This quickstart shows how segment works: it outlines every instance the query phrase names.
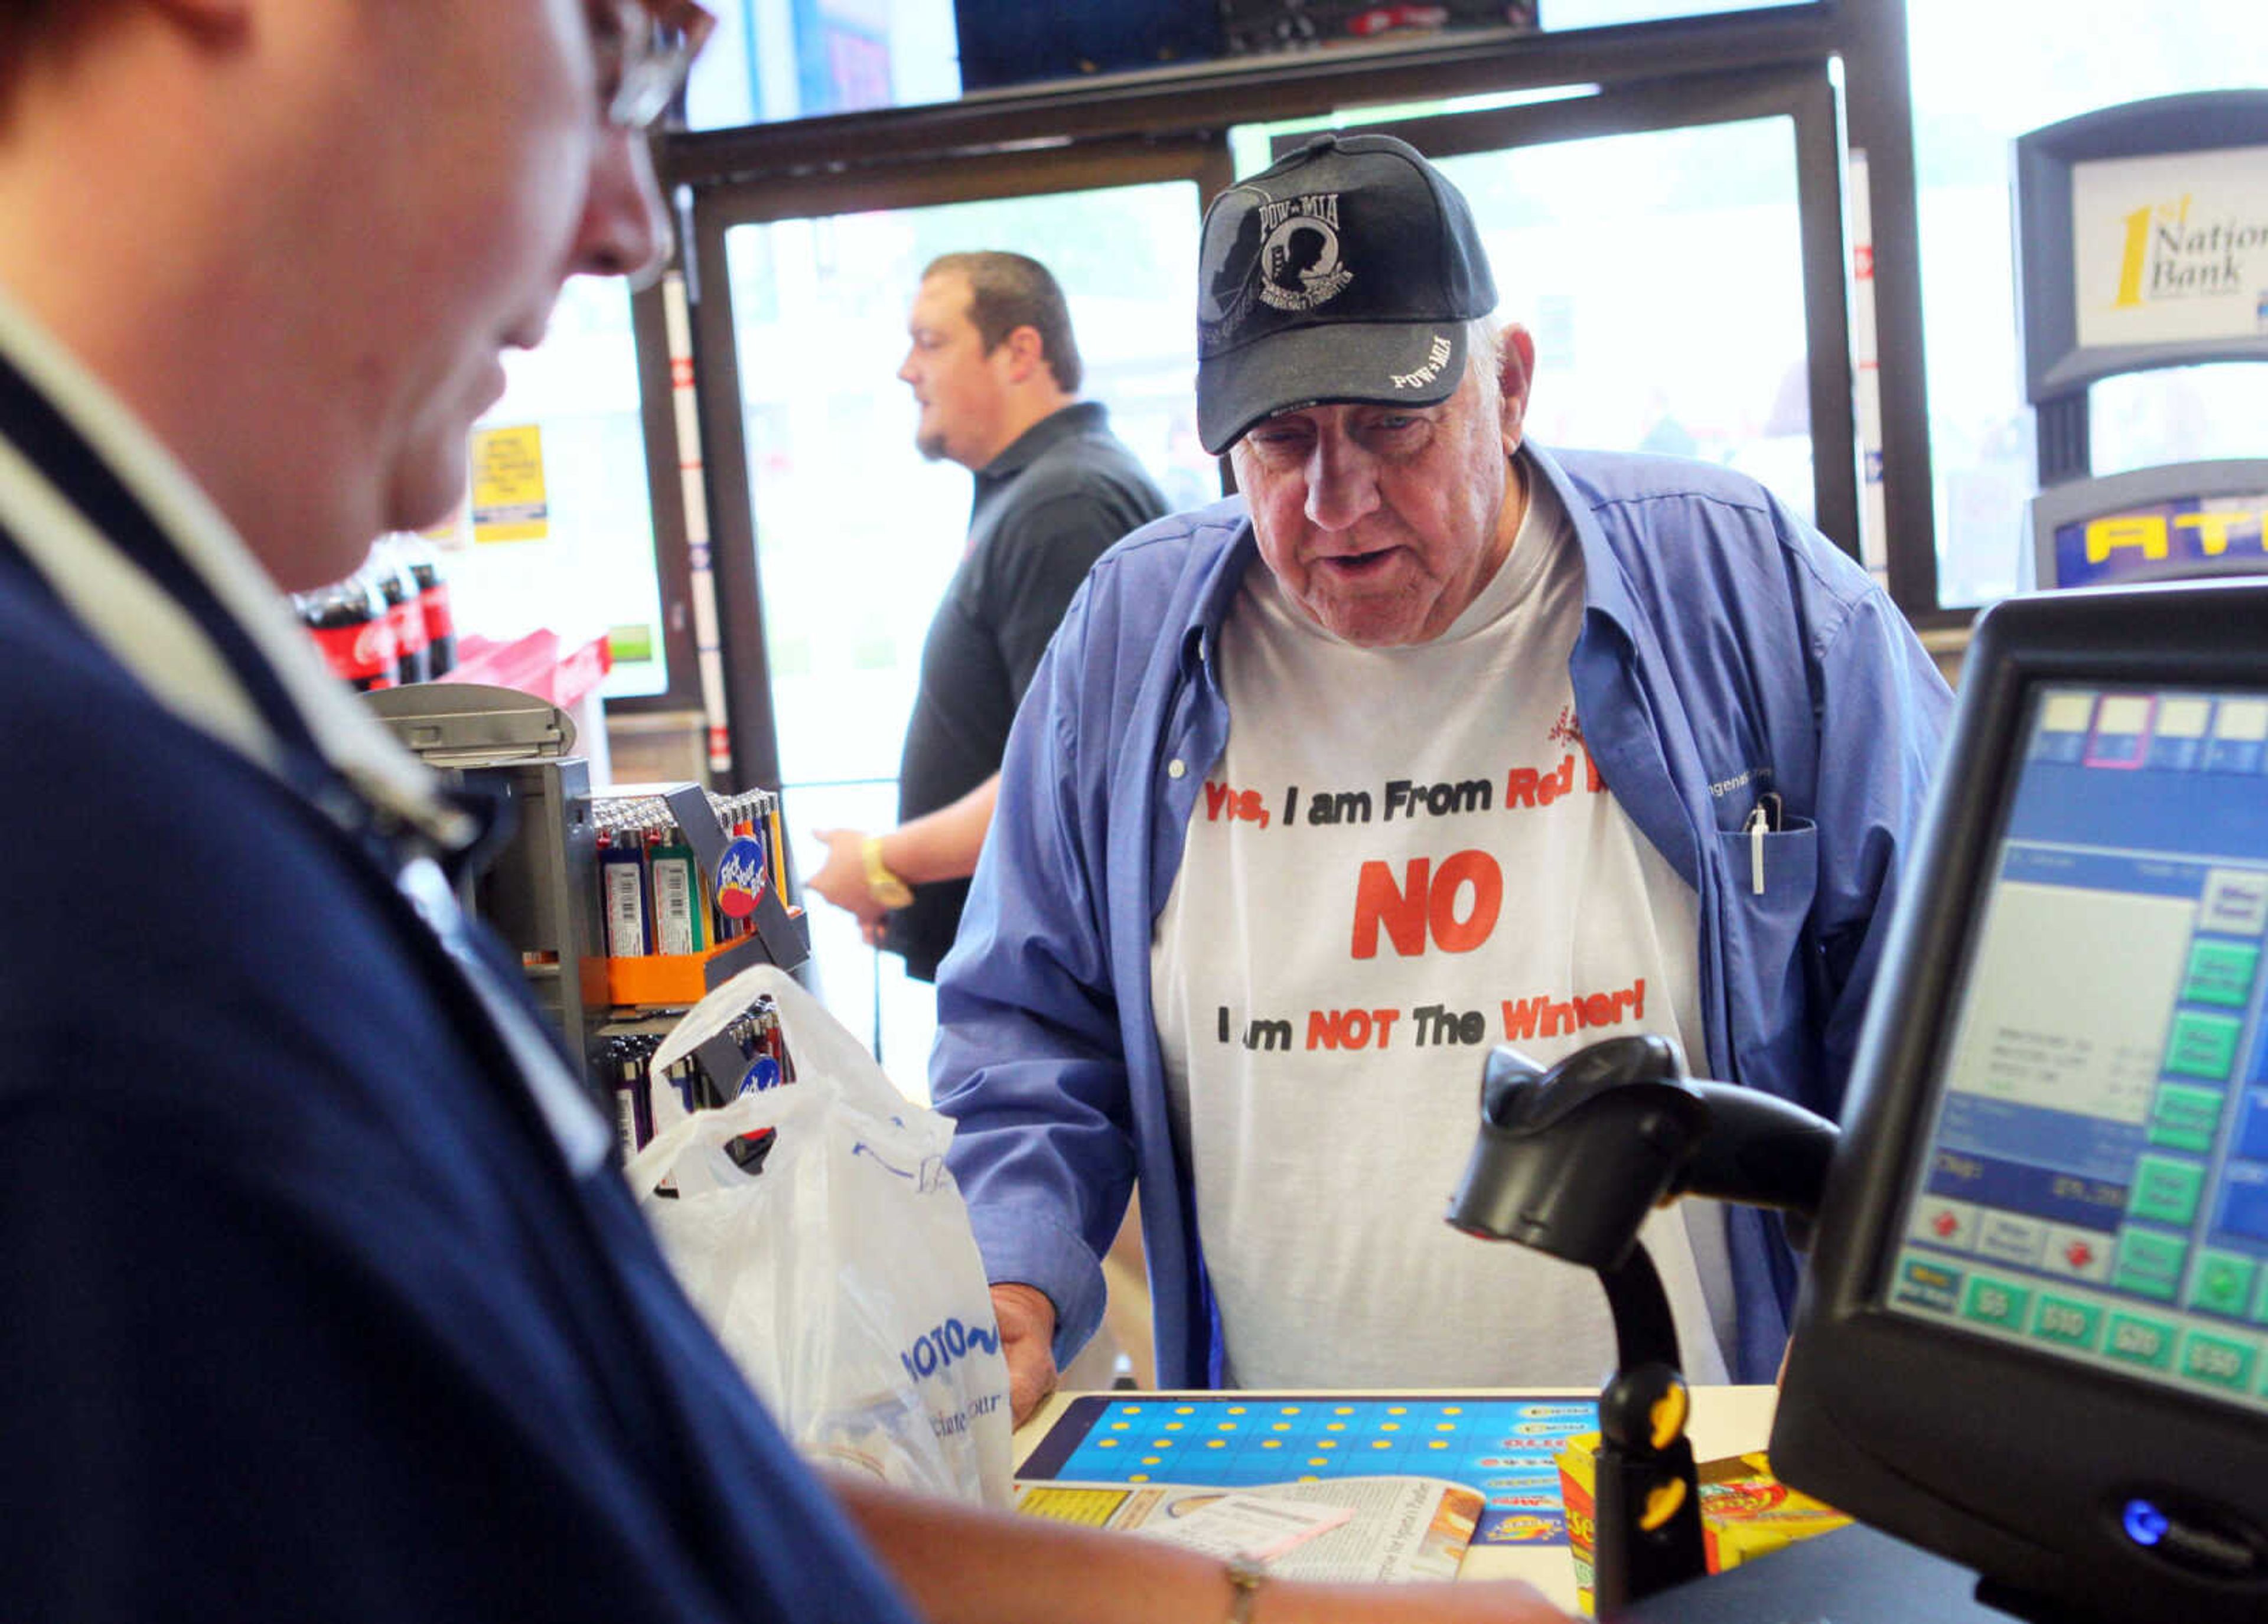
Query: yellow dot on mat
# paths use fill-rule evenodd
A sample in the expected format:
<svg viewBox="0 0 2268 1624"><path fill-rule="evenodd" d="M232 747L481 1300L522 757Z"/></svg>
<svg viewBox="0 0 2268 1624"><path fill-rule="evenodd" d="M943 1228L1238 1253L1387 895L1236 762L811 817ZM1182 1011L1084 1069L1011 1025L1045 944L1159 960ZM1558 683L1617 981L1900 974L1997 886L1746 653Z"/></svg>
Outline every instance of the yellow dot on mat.
<svg viewBox="0 0 2268 1624"><path fill-rule="evenodd" d="M1266 1449L1274 1449L1281 1447L1281 1440L1271 1438L1262 1441L1260 1447Z"/></svg>
<svg viewBox="0 0 2268 1624"><path fill-rule="evenodd" d="M1190 1406L1178 1406L1174 1413L1180 1415L1187 1415L1194 1413L1194 1407Z"/></svg>
<svg viewBox="0 0 2268 1624"><path fill-rule="evenodd" d="M1119 1440L1113 1438L1104 1438L1098 1441L1098 1448L1110 1448L1117 1446Z"/></svg>
<svg viewBox="0 0 2268 1624"><path fill-rule="evenodd" d="M1387 1413L1392 1415L1402 1415L1408 1413L1406 1407L1395 1406L1389 1407Z"/></svg>
<svg viewBox="0 0 2268 1624"><path fill-rule="evenodd" d="M1129 1481L1134 1483L1142 1483L1151 1481L1147 1473L1130 1473Z"/></svg>
<svg viewBox="0 0 2268 1624"><path fill-rule="evenodd" d="M1391 1447L1391 1440L1380 1439L1373 1441L1371 1446L1374 1449L1382 1450Z"/></svg>

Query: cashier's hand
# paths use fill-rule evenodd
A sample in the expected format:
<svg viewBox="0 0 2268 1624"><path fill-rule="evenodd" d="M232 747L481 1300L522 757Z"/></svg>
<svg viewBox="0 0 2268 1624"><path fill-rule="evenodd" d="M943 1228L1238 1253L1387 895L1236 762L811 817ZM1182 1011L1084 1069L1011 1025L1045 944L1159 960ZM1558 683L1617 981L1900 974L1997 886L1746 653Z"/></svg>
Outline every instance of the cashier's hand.
<svg viewBox="0 0 2268 1624"><path fill-rule="evenodd" d="M1020 1426L1057 1388L1058 1374L1051 1349L1057 1319L1054 1305L1045 1294L1029 1284L1005 1282L991 1286L990 1296L1001 1336L1001 1349L1009 1370L1012 1424Z"/></svg>

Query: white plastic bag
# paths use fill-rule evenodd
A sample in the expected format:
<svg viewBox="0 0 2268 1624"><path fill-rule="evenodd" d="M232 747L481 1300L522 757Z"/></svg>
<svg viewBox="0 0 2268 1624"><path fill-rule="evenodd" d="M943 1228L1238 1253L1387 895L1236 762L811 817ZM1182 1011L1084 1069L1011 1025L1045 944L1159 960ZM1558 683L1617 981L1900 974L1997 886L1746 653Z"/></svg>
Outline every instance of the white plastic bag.
<svg viewBox="0 0 2268 1624"><path fill-rule="evenodd" d="M776 1002L796 1081L695 1114L658 1135L625 1169L634 1191L680 1279L791 1438L809 1456L861 1467L892 1483L1005 1507L1011 1503L1012 1449L1008 1379L985 1276L959 1189L942 1161L952 1122L898 1094L858 1042L783 971L758 965L710 994L669 1034L651 1063L656 1077L767 994ZM732 1139L770 1127L777 1135L756 1176L740 1170L723 1149ZM674 1183L676 1199L655 1197L664 1178Z"/></svg>

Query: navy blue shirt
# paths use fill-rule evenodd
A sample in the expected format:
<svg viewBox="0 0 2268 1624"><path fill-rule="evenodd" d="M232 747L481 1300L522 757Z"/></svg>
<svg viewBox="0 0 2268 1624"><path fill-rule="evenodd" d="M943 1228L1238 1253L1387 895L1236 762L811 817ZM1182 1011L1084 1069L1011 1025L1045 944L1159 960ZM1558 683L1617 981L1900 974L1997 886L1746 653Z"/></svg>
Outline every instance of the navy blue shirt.
<svg viewBox="0 0 2268 1624"><path fill-rule="evenodd" d="M12 1619L99 1624L214 1619L669 1620L910 1618L839 1510L783 1439L669 1275L615 1172L575 1171L473 984L397 890L387 829L338 816L342 786L305 737L282 726L284 761L265 769L159 705L35 572L6 517L21 482L0 485L0 1612ZM1 431L198 618L210 616L151 520L0 358ZM249 645L209 626L227 658Z"/></svg>

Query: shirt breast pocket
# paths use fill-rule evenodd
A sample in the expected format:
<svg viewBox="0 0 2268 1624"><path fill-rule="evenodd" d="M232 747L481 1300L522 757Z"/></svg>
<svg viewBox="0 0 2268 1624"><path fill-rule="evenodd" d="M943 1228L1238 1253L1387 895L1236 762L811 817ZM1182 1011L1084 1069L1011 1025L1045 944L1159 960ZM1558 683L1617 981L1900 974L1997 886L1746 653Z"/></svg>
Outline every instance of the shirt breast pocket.
<svg viewBox="0 0 2268 1624"><path fill-rule="evenodd" d="M1774 1052L1800 1046L1814 980L1806 947L1807 929L1818 876L1817 828L1812 821L1790 816L1775 830L1719 830L1720 871L1725 881L1725 981L1735 1054L1761 1058L1770 1053L1776 1070L1793 1055Z"/></svg>

